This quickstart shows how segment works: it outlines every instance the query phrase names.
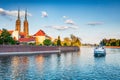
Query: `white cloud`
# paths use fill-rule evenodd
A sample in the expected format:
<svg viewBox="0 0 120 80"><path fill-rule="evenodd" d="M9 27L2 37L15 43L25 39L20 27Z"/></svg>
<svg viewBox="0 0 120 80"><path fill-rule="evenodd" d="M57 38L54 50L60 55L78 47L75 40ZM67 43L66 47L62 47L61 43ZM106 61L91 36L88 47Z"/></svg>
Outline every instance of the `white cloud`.
<svg viewBox="0 0 120 80"><path fill-rule="evenodd" d="M91 22L87 23L87 25L96 26L97 25L101 25L105 23L102 22Z"/></svg>
<svg viewBox="0 0 120 80"><path fill-rule="evenodd" d="M63 16L64 19L69 18L67 16Z"/></svg>
<svg viewBox="0 0 120 80"><path fill-rule="evenodd" d="M42 16L40 17L48 17L48 15L46 11L42 11L41 14Z"/></svg>
<svg viewBox="0 0 120 80"><path fill-rule="evenodd" d="M75 25L75 22L72 20L70 19L65 20L65 23L68 24Z"/></svg>
<svg viewBox="0 0 120 80"><path fill-rule="evenodd" d="M0 8L0 15L5 16L16 16L14 17L18 16L18 10L6 10L2 8ZM23 11L20 11L20 15L21 17L25 16L25 11L21 10ZM27 13L28 16L32 16L32 14L31 13Z"/></svg>
<svg viewBox="0 0 120 80"><path fill-rule="evenodd" d="M56 26L45 26L43 27L52 28L58 30L64 30L70 28L67 26L60 26L54 25Z"/></svg>
<svg viewBox="0 0 120 80"><path fill-rule="evenodd" d="M79 27L77 26L70 26L70 28L77 29Z"/></svg>
<svg viewBox="0 0 120 80"><path fill-rule="evenodd" d="M59 30L64 30L70 28L67 26L52 26L52 28Z"/></svg>
<svg viewBox="0 0 120 80"><path fill-rule="evenodd" d="M62 25L62 26L57 25L55 26L46 26L44 27L51 28L58 30L65 30L70 28L77 29L79 27L73 26L66 26Z"/></svg>

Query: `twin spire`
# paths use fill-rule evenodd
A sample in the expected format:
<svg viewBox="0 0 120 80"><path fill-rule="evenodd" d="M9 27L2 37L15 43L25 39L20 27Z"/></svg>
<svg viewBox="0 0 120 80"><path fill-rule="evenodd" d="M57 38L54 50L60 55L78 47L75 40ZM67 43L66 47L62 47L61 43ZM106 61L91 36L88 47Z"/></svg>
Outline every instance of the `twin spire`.
<svg viewBox="0 0 120 80"><path fill-rule="evenodd" d="M29 25L27 19L27 8L25 11L25 19L23 25L23 33L25 33L25 37L29 36ZM17 16L18 19L16 21L16 26L15 31L16 29L19 33L20 35L21 30L21 26L20 13L20 9L18 9L18 18Z"/></svg>
<svg viewBox="0 0 120 80"><path fill-rule="evenodd" d="M18 9L18 20L20 20L20 9ZM25 20L27 20L27 8L25 11Z"/></svg>

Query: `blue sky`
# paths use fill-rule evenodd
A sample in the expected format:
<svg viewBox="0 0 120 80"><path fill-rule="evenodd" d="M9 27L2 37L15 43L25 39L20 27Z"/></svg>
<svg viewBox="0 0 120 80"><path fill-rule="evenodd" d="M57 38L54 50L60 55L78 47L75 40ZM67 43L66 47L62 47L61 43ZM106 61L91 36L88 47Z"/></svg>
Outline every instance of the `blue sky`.
<svg viewBox="0 0 120 80"><path fill-rule="evenodd" d="M40 29L44 30L46 34L55 38L59 35L62 37L60 38L69 37L70 37L70 34L73 34L81 38L83 43L98 43L104 38L108 38L106 39L113 38L120 38L120 9L120 0L0 0L0 29L5 28L9 30L15 29L15 22L17 18L17 11L19 7L21 11L21 19L22 23L21 27L23 27L24 16L24 12L27 7L28 14L29 30L29 31L31 35L34 34Z"/></svg>

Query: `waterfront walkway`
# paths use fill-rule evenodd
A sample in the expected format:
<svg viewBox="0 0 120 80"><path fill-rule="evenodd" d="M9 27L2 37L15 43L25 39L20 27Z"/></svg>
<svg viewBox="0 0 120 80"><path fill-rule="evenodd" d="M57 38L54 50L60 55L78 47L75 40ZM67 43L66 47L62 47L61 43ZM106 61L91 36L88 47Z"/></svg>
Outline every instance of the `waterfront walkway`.
<svg viewBox="0 0 120 80"><path fill-rule="evenodd" d="M35 54L50 53L55 53L66 52L70 52L73 51L71 52L75 51L79 51L79 47L65 47L51 46L38 46L24 45L0 45L0 55L26 55Z"/></svg>
<svg viewBox="0 0 120 80"><path fill-rule="evenodd" d="M39 51L27 52L0 52L0 56L5 55L29 55L36 54L49 53L60 53L62 51L58 50L54 50L50 51Z"/></svg>

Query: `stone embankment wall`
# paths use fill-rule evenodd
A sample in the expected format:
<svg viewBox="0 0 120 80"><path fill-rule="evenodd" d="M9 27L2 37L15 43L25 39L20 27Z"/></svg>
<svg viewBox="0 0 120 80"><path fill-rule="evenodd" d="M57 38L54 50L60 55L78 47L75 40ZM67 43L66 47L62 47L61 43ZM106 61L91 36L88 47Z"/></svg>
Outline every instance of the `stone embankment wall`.
<svg viewBox="0 0 120 80"><path fill-rule="evenodd" d="M0 52L27 52L40 51L46 51L59 50L62 52L66 52L75 51L79 51L80 50L79 47L65 47L51 46L38 46L24 45L0 45Z"/></svg>

